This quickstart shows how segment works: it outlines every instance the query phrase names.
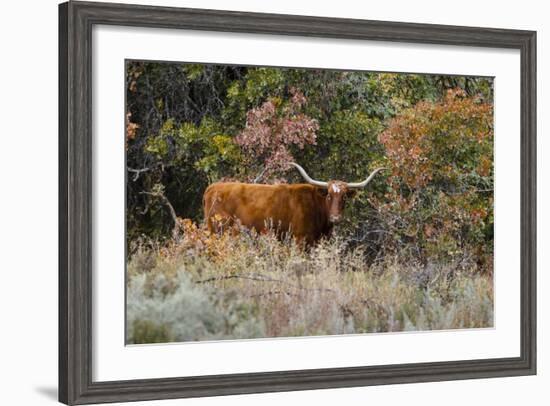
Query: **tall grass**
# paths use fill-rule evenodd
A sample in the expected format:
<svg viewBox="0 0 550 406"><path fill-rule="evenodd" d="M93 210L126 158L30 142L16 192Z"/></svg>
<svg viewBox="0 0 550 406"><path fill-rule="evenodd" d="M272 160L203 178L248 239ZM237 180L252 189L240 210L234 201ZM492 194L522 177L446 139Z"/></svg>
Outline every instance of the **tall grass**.
<svg viewBox="0 0 550 406"><path fill-rule="evenodd" d="M257 236L247 233L219 236L213 235L186 222L183 238L163 246L141 243L136 245L128 262L127 311L127 342L134 343L302 336L488 327L493 326L493 284L491 276L479 272L474 263L424 264L402 264L398 257L386 258L381 262L369 265L361 248L350 249L343 240L336 237L322 242L308 250L303 250L291 240L280 242L271 234Z"/></svg>

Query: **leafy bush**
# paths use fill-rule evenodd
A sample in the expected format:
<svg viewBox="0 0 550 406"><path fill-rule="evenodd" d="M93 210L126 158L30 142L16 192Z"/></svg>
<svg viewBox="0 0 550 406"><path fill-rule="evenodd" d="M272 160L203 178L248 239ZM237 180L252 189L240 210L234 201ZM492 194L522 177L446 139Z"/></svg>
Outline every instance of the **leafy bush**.
<svg viewBox="0 0 550 406"><path fill-rule="evenodd" d="M485 263L487 269L491 269L493 221L493 113L491 105L465 95L462 90L450 90L442 101L435 103L421 102L404 111L390 122L388 127L380 136L392 171L387 180L387 191L382 197L378 197L375 204L379 208L380 220L388 231L383 243L386 251L407 249L415 251L415 257L425 261L429 258L433 260L451 261L468 254L473 254Z"/></svg>
<svg viewBox="0 0 550 406"><path fill-rule="evenodd" d="M399 251L422 261L432 255L449 261L465 255L477 256L481 266L489 270L492 239L492 80L488 78L303 69L143 62L127 62L127 101L126 132L128 173L127 192L127 218L128 244L144 235L156 239L169 237L175 222L166 202L170 202L177 216L202 221L201 197L208 184L221 180L257 181L263 183L303 181L295 171L287 171L284 162L294 158L316 178L358 181L376 166L389 165L393 170L388 180L381 174L350 205L346 222L340 229L374 259Z"/></svg>
<svg viewBox="0 0 550 406"><path fill-rule="evenodd" d="M291 98L286 104L279 98L272 98L265 102L260 107L250 110L247 114L246 127L236 136L235 141L243 150L245 157L243 163L249 168L255 168L259 175L249 180L257 182L268 179L271 174L287 169L287 163L295 160L290 151L290 147L294 146L301 150L308 144L315 144L317 131L319 127L317 121L300 112L307 100L299 90L292 88L290 92Z"/></svg>

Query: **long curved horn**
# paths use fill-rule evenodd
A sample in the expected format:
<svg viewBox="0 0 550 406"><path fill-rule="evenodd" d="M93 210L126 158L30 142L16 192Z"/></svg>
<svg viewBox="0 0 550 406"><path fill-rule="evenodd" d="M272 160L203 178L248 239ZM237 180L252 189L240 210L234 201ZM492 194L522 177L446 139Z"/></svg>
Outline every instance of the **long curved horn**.
<svg viewBox="0 0 550 406"><path fill-rule="evenodd" d="M373 178L377 173L388 168L383 168L378 168L373 171L368 177L367 179L362 182L356 183L347 183L348 188L364 188Z"/></svg>
<svg viewBox="0 0 550 406"><path fill-rule="evenodd" d="M301 166L293 162L291 162L287 163L295 167L300 173L306 182L313 185L321 187L328 188L328 182L324 182L315 180L311 178Z"/></svg>

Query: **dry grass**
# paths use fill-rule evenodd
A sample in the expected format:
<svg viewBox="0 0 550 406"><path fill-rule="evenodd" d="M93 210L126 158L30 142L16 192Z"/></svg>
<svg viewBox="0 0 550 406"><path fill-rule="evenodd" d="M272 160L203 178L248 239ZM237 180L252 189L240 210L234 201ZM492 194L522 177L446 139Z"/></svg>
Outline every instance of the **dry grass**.
<svg viewBox="0 0 550 406"><path fill-rule="evenodd" d="M325 241L308 251L303 251L291 241L280 242L271 235L258 236L247 234L216 236L199 229L190 222L185 222L183 238L166 246L139 244L128 263L127 337L129 343L134 343L297 336L488 327L493 326L493 283L491 277L481 274L474 264L455 264L403 265L397 258L387 258L381 263L367 266L361 248L349 250L343 240L336 238Z"/></svg>

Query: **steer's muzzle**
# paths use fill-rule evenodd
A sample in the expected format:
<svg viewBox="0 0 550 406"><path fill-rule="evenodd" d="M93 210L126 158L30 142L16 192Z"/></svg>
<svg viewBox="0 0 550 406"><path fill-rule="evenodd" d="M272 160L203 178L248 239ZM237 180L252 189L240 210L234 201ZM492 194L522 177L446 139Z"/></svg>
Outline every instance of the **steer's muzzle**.
<svg viewBox="0 0 550 406"><path fill-rule="evenodd" d="M330 222L335 224L340 222L342 218L342 216L338 215L332 215L328 217Z"/></svg>

